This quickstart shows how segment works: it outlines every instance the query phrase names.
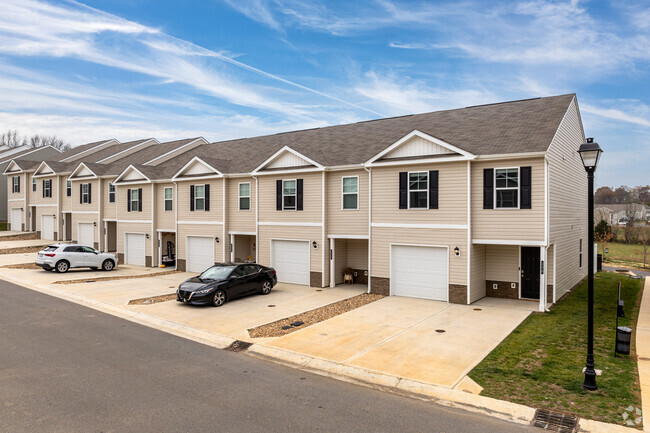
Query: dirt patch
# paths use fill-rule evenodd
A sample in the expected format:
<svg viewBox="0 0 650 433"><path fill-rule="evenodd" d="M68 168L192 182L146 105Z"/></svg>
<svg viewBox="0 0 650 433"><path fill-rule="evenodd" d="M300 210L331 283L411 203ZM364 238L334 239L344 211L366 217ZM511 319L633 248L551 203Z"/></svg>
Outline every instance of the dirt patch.
<svg viewBox="0 0 650 433"><path fill-rule="evenodd" d="M42 269L42 268L34 263L25 263L23 264L16 264L6 265L0 266L1 268L14 269Z"/></svg>
<svg viewBox="0 0 650 433"><path fill-rule="evenodd" d="M169 294L137 299L131 300L129 301L128 305L148 305L175 300L177 295L174 292L173 294Z"/></svg>
<svg viewBox="0 0 650 433"><path fill-rule="evenodd" d="M38 239L38 234L34 232L34 233L21 234L11 235L0 235L0 241L4 241L23 240L31 240Z"/></svg>
<svg viewBox="0 0 650 433"><path fill-rule="evenodd" d="M21 247L15 248L0 249L0 254L9 254L32 253L36 253L42 250L46 245L43 245L39 246Z"/></svg>
<svg viewBox="0 0 650 433"><path fill-rule="evenodd" d="M386 297L384 295L370 294L362 294L296 315L254 328L248 330L249 334L252 338L277 337L285 335L323 321Z"/></svg>
<svg viewBox="0 0 650 433"><path fill-rule="evenodd" d="M82 279L68 280L64 280L56 281L52 284L72 284L103 281L121 280L134 279L147 278L156 276L173 274L182 272L177 270L172 271L157 272L146 274L125 276L111 277L91 277Z"/></svg>

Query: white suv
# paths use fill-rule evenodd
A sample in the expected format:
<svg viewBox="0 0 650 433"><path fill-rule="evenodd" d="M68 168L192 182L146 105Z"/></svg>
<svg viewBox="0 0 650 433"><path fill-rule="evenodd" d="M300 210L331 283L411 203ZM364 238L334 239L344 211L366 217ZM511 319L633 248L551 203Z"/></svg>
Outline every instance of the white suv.
<svg viewBox="0 0 650 433"><path fill-rule="evenodd" d="M88 267L94 270L100 268L105 271L110 271L116 267L118 263L118 259L115 255L107 253L102 253L90 247L73 244L55 244L47 246L43 251L39 251L35 264L48 271L53 269L60 273L65 273L70 268Z"/></svg>

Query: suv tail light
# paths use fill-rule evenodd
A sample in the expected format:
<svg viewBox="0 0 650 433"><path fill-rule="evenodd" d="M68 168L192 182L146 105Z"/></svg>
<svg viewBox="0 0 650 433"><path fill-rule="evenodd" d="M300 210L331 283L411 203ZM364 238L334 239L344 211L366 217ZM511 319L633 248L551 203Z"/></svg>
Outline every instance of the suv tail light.
<svg viewBox="0 0 650 433"><path fill-rule="evenodd" d="M55 257L56 254L52 253L45 253L44 255L48 257Z"/></svg>

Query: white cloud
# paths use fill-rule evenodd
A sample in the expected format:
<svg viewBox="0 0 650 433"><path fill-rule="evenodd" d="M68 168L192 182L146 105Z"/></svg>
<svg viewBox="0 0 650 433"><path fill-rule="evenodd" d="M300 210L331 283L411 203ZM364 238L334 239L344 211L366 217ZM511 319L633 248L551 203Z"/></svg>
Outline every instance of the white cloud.
<svg viewBox="0 0 650 433"><path fill-rule="evenodd" d="M593 114L604 118L638 125L643 127L650 128L650 111L650 107L643 105L636 107L635 111L645 112L646 116L634 114L617 108L605 108L594 106L590 104L580 104L581 111L587 113Z"/></svg>

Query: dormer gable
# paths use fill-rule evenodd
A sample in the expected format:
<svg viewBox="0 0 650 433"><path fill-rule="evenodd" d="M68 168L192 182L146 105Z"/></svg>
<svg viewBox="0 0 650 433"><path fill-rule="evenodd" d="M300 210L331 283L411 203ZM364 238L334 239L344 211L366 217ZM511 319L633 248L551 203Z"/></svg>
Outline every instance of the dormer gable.
<svg viewBox="0 0 650 433"><path fill-rule="evenodd" d="M276 174L279 172L292 171L316 171L323 170L324 166L302 154L287 146L284 146L256 168L253 170L252 175L270 173Z"/></svg>
<svg viewBox="0 0 650 433"><path fill-rule="evenodd" d="M474 155L466 151L437 138L417 130L416 129L383 150L366 162L366 166L377 165L383 165L391 163L417 163L425 161L438 161L461 160L474 159Z"/></svg>
<svg viewBox="0 0 650 433"><path fill-rule="evenodd" d="M33 177L41 177L52 176L57 174L54 169L53 169L44 161L42 161L39 165L34 172Z"/></svg>
<svg viewBox="0 0 650 433"><path fill-rule="evenodd" d="M151 179L135 167L133 165L129 165L126 169L124 169L112 183L115 184L132 184L147 183L151 183Z"/></svg>
<svg viewBox="0 0 650 433"><path fill-rule="evenodd" d="M223 175L213 164L206 162L206 160L196 156L187 163L172 177L172 181L183 180L189 180L224 177Z"/></svg>
<svg viewBox="0 0 650 433"><path fill-rule="evenodd" d="M83 163L80 163L72 172L68 178L70 180L82 179L97 178L98 176L87 166Z"/></svg>
<svg viewBox="0 0 650 433"><path fill-rule="evenodd" d="M7 175L20 173L24 171L23 170L18 164L16 161L12 160L8 165L4 171L3 174Z"/></svg>

